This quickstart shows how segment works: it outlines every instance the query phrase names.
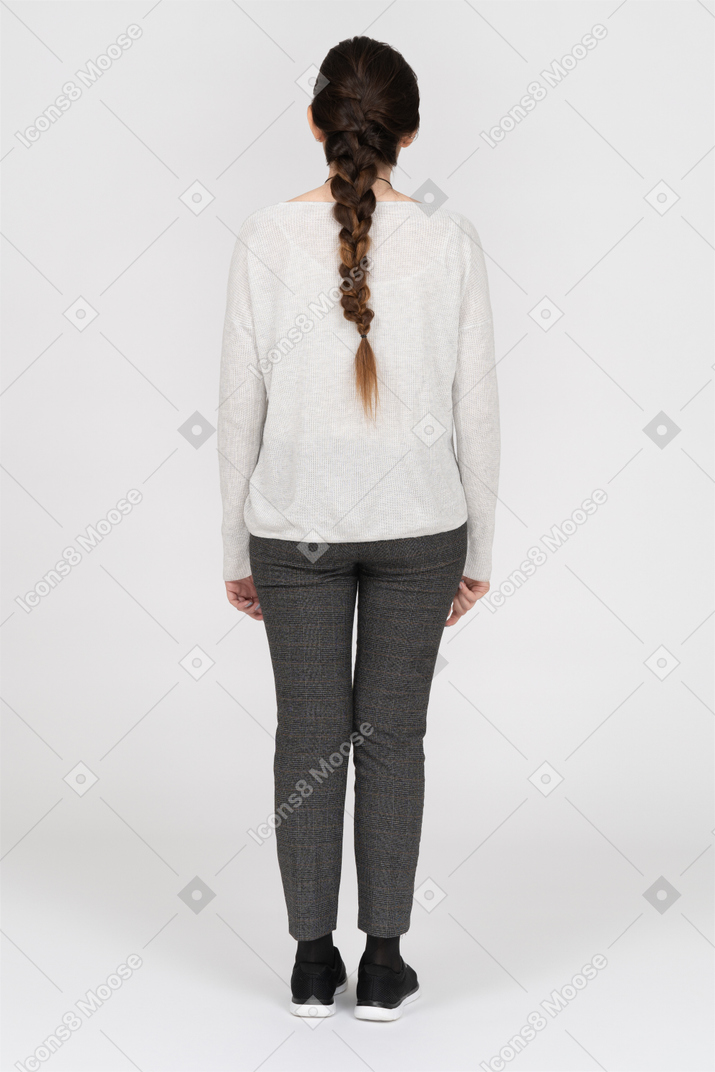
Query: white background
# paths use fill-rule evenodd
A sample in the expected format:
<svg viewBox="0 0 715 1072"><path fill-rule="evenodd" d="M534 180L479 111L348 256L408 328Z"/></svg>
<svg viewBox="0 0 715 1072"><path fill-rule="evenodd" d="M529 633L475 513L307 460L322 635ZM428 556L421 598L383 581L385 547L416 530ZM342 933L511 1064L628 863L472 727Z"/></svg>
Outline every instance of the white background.
<svg viewBox="0 0 715 1072"><path fill-rule="evenodd" d="M4 5L5 519L4 846L5 1070L34 1052L79 1000L135 952L145 963L42 1067L69 1070L472 1070L494 1057L546 998L599 952L609 963L506 1067L518 1070L712 1069L712 713L709 678L711 494L712 0L660 3L302 2L10 3ZM409 195L430 179L477 226L487 255L499 366L504 451L491 590L497 590L534 546L599 487L608 499L494 614L483 606L444 636L428 714L426 810L413 922L402 949L421 977L424 997L391 1026L360 1023L352 1015L354 976L336 1017L311 1027L287 1013L292 955L273 840L258 846L247 833L271 814L275 699L264 628L231 610L221 577L220 508L215 434L219 354L228 267L235 233L249 212L319 185L328 171L304 119L309 98L296 80L340 39L365 32L398 48L418 74L422 100L420 137L402 156L393 183ZM494 149L480 136L514 107L534 80L600 22L608 34ZM133 22L141 37L28 149L16 137ZM29 614L17 602L133 487L144 498ZM352 974L360 954L348 799L338 942ZM664 445L642 431L662 412L680 430ZM199 448L177 430L197 413L212 428ZM81 296L98 315L80 331L64 314ZM197 180L213 198L197 215L180 198ZM64 778L81 763L98 779L82 796ZM177 895L198 877L213 894L191 908ZM548 325L529 314L546 296L564 314ZM198 645L205 670L196 681L179 663ZM647 197L660 182L670 189L665 205ZM552 783L528 780L546 761ZM657 902L664 878L679 893Z"/></svg>

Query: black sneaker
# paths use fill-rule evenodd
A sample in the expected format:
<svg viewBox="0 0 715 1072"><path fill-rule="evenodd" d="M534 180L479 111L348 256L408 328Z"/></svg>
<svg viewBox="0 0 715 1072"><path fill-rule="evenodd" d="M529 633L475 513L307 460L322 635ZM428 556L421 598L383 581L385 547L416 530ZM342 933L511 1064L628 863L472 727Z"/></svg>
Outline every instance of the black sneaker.
<svg viewBox="0 0 715 1072"><path fill-rule="evenodd" d="M326 1017L334 1014L335 1010L334 995L345 991L347 987L347 973L338 949L334 947L332 964L325 964L295 961L291 981L291 1012L295 1015L309 1017Z"/></svg>
<svg viewBox="0 0 715 1072"><path fill-rule="evenodd" d="M398 1019L404 1005L417 999L420 994L417 976L414 970L402 960L402 967L400 971L396 971L389 967L366 963L363 954L358 967L356 1017L363 1020L384 1021L392 1021Z"/></svg>

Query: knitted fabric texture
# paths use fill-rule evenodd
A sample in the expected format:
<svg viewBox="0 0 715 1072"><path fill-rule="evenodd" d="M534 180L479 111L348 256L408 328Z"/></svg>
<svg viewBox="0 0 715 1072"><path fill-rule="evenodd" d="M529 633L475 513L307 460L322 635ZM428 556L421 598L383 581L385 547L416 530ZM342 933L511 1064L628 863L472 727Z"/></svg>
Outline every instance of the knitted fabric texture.
<svg viewBox="0 0 715 1072"><path fill-rule="evenodd" d="M223 515L223 580L237 580L250 576L249 536L328 544L413 537L449 531L468 521L468 552L463 574L478 581L490 579L500 449L499 418L492 317L484 255L476 228L464 215L440 208L429 213L417 202L377 202L372 221L368 282L374 316L369 335L378 370L379 398L375 421L365 415L356 390L354 357L361 336L340 307L338 233L331 202L283 202L255 211L241 226L230 265L222 347L217 435Z"/></svg>

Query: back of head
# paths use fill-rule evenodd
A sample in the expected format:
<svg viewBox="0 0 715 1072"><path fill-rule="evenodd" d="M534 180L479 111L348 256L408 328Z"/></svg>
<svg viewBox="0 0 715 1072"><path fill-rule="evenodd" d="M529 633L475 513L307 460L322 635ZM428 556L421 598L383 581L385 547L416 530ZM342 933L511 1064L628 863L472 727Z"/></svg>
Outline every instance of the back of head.
<svg viewBox="0 0 715 1072"><path fill-rule="evenodd" d="M356 356L356 384L365 412L374 413L378 396L375 355L367 338L374 313L368 306L370 295L367 279L370 261L367 255L370 244L369 233L376 201L372 188L380 165L395 166L400 138L416 133L419 125L419 95L416 76L401 54L386 44L362 36L344 40L330 50L321 65L312 104L313 122L326 135L324 145L327 164L335 164L337 170L331 181L331 192L335 200L334 215L340 226L340 249L341 301L345 318L355 323L361 337Z"/></svg>

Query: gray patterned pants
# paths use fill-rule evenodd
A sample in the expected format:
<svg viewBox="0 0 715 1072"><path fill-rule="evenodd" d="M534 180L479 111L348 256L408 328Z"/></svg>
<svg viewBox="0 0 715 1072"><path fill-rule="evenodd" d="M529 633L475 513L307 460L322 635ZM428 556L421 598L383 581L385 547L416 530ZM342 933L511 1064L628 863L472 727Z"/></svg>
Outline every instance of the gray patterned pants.
<svg viewBox="0 0 715 1072"><path fill-rule="evenodd" d="M463 571L467 550L467 522L456 530L420 537L326 545L307 544L250 535L251 571L261 604L273 667L277 702L277 728L274 766L277 850L292 938L310 941L336 929L346 782L351 746L355 770L354 836L359 898L358 929L383 938L404 934L409 927L424 805L424 732L433 672L445 621ZM357 651L353 678L352 641L356 593L358 597Z"/></svg>

